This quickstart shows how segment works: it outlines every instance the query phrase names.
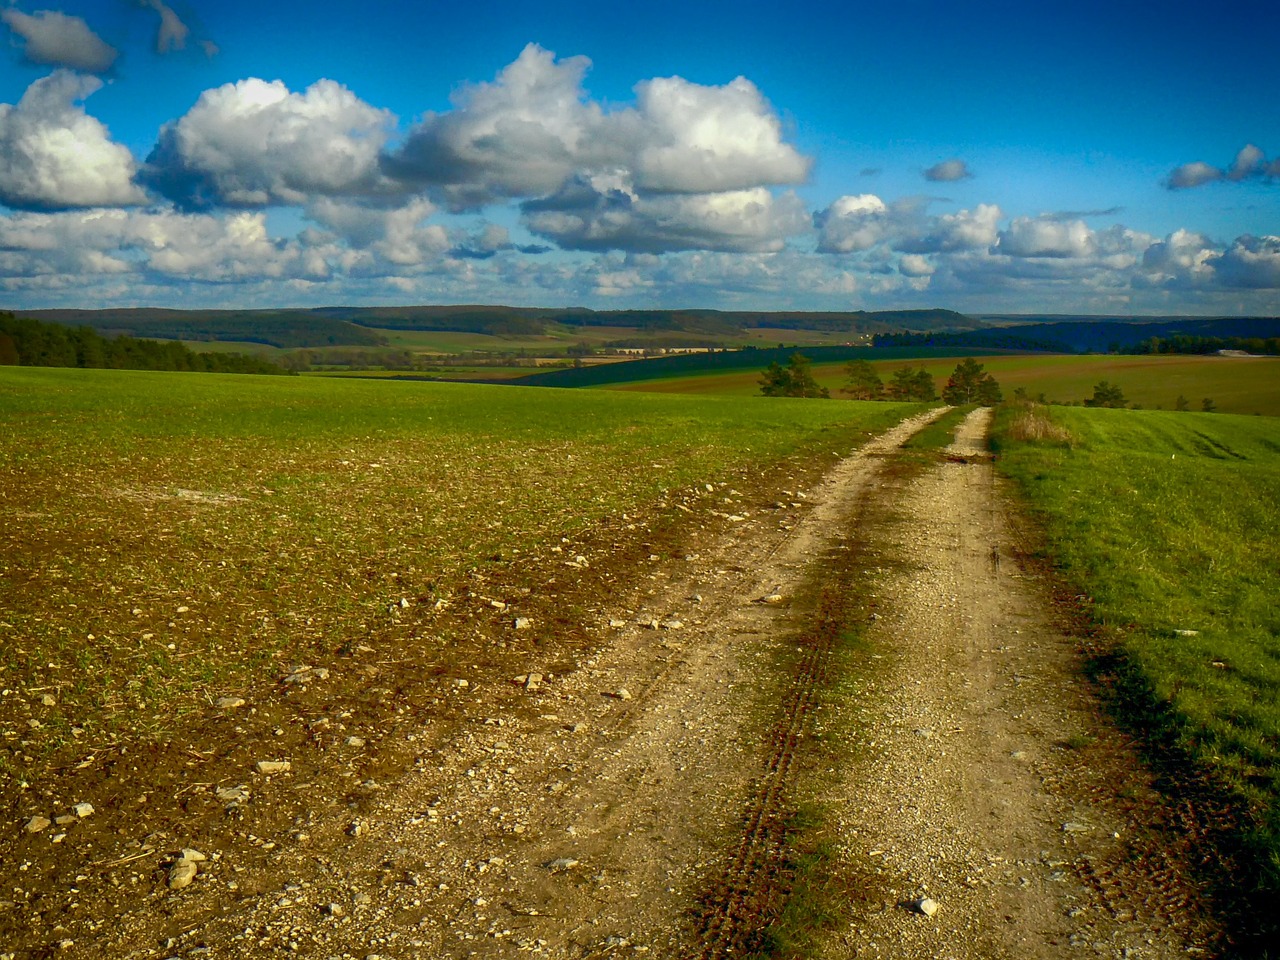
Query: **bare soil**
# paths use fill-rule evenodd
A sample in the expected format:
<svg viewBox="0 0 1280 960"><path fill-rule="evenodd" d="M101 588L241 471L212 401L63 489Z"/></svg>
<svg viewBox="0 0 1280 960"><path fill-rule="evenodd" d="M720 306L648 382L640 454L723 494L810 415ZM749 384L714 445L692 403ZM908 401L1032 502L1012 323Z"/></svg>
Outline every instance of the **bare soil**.
<svg viewBox="0 0 1280 960"><path fill-rule="evenodd" d="M448 612L475 625L474 637L436 661L353 642L304 682L278 683L146 755L103 744L15 804L23 816L0 842L0 957L425 957L741 957L770 950L801 878L796 859L799 812L813 808L833 854L822 867L828 919L809 944L824 957L1168 956L1217 951L1220 937L1190 879L1174 818L1124 739L1103 718L1043 580L1019 561L1005 498L984 451L985 412L969 417L947 459L912 468L898 447L936 413L903 424L848 456L815 484L798 468L686 508L679 528L621 522L563 550L556 564L507 582L479 583ZM88 817L28 834L25 817L87 799L98 809ZM205 855L190 886L170 890L171 869L184 847ZM287 771L258 772L257 761L290 761ZM917 907L927 896L939 909L927 917Z"/></svg>

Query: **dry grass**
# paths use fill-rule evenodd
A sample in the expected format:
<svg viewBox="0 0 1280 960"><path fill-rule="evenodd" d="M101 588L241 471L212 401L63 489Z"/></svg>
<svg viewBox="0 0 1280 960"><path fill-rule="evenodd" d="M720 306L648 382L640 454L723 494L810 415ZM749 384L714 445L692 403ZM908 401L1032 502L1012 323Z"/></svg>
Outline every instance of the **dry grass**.
<svg viewBox="0 0 1280 960"><path fill-rule="evenodd" d="M1069 448L1075 445L1075 438L1070 430L1051 419L1045 406L1025 400L1014 405L1016 410L1005 431L1005 436L1013 441L1062 446Z"/></svg>

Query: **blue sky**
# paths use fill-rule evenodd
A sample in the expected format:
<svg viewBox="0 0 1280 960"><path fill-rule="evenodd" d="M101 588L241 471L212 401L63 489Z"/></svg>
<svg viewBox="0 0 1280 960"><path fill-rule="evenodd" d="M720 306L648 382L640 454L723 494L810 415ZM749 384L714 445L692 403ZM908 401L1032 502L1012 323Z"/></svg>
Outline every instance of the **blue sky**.
<svg viewBox="0 0 1280 960"><path fill-rule="evenodd" d="M289 0L0 0L0 307L211 306L431 303L840 310L940 306L973 312L1280 314L1280 116L1273 75L1280 34L1280 4L1247 0L1215 9L1200 3L796 3L647 3L618 8L582 3L302 3Z"/></svg>

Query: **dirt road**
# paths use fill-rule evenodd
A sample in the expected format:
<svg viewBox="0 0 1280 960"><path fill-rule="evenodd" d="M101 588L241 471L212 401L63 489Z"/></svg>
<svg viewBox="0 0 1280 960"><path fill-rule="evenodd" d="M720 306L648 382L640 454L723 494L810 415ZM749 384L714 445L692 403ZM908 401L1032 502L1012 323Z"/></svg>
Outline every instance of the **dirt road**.
<svg viewBox="0 0 1280 960"><path fill-rule="evenodd" d="M246 845L270 843L270 870L256 876L232 851L207 851L196 884L171 893L160 884L143 904L68 945L67 955L368 958L463 957L739 957L767 948L794 889L797 810L813 808L833 845L825 889L841 891L832 924L811 944L817 955L832 957L1174 956L1213 948L1215 932L1160 832L1161 805L1123 740L1103 721L1080 673L1073 641L1056 627L1047 589L1015 561L1002 495L984 451L985 411L967 419L948 461L906 470L897 450L929 417L907 422L855 452L810 490L779 490L767 509L725 515L680 556L661 555L615 571L609 596L591 598L588 655L568 662L551 647L528 647L519 669L500 676L484 664L440 679L450 722L400 730L413 766L360 784L344 808L316 801L280 842L244 834ZM290 794L304 808L310 782ZM606 564L608 556L583 556L581 565ZM938 908L928 917L917 906L926 897Z"/></svg>

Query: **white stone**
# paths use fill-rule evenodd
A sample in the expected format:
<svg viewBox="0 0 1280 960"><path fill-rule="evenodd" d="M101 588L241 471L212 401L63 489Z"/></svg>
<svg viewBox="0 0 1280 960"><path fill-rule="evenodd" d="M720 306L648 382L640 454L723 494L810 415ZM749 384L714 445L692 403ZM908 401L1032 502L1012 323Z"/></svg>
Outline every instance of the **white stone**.
<svg viewBox="0 0 1280 960"><path fill-rule="evenodd" d="M168 885L170 889L176 890L184 888L190 884L197 874L198 868L195 862L185 859L179 859L174 863L169 872Z"/></svg>

